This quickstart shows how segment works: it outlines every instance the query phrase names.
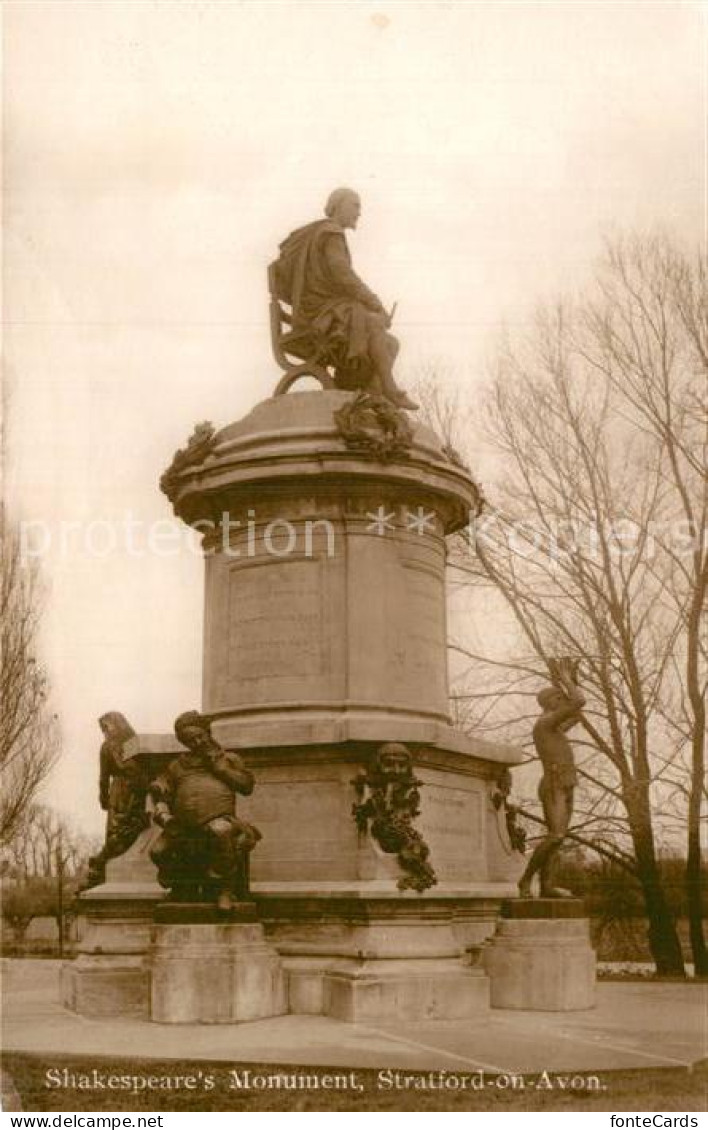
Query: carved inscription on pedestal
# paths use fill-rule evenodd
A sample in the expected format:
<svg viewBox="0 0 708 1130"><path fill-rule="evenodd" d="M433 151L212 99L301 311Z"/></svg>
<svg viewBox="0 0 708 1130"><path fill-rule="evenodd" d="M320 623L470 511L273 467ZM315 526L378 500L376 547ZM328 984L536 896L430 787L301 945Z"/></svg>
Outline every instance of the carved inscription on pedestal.
<svg viewBox="0 0 708 1130"><path fill-rule="evenodd" d="M350 821L347 803L350 797L338 781L314 777L301 780L296 779L298 769L284 779L261 781L252 798L239 802L238 815L257 823L263 835L258 857L253 856L252 878L257 881L343 879L353 877L355 866L355 833Z"/></svg>
<svg viewBox="0 0 708 1130"><path fill-rule="evenodd" d="M389 652L393 665L391 673L401 686L396 693L419 704L433 705L444 712L447 708L445 633L445 598L443 581L439 573L414 559L409 559L397 568L397 580L399 587L399 600L388 609Z"/></svg>
<svg viewBox="0 0 708 1130"><path fill-rule="evenodd" d="M416 564L406 564L405 570L407 597L411 630L411 638L415 646L409 657L412 670L419 674L428 673L433 667L444 670L445 625L444 592L443 581L436 572Z"/></svg>
<svg viewBox="0 0 708 1130"><path fill-rule="evenodd" d="M422 794L422 808L420 824L434 856L441 881L469 877L471 871L476 870L475 863L484 867L484 844L482 822L482 798L477 792L467 789L429 784Z"/></svg>
<svg viewBox="0 0 708 1130"><path fill-rule="evenodd" d="M306 677L320 674L325 670L323 596L321 565L318 559L293 559L260 562L232 568L229 580L229 617L228 670L230 678L244 681L285 677Z"/></svg>

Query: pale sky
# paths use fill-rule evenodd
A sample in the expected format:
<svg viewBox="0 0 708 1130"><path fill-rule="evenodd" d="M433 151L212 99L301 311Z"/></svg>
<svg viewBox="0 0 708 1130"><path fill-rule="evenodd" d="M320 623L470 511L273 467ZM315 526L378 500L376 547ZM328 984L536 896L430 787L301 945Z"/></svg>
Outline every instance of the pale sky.
<svg viewBox="0 0 708 1130"><path fill-rule="evenodd" d="M64 755L45 797L92 831L103 823L95 800L100 713L121 709L140 731L167 731L176 713L200 703L202 570L195 552L160 557L146 551L145 526L172 514L157 485L160 473L200 419L224 426L270 394L279 376L269 346L265 268L287 231L318 216L331 188L349 183L363 196L363 219L350 241L356 268L388 305L397 300L402 375L430 359L443 363L474 399L499 326L522 324L540 299L583 284L608 229L662 224L692 242L706 241L706 5L686 2L574 3L233 3L228 0L162 0L5 2L4 16L5 350L10 427L4 486L18 518L47 525L50 544L41 564L48 587L42 645L64 731ZM87 523L123 524L134 521L133 543L98 556L87 547ZM105 550L107 533L94 525L94 548ZM60 523L73 523L61 552Z"/></svg>

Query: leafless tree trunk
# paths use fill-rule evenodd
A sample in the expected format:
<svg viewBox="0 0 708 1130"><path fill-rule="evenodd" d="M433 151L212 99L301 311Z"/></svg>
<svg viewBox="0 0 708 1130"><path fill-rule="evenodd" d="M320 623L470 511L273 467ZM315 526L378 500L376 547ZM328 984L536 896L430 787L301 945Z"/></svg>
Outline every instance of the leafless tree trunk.
<svg viewBox="0 0 708 1130"><path fill-rule="evenodd" d="M2 795L0 801L0 845L11 840L57 756L59 739L56 717L49 712L47 702L48 689L46 676L37 658L38 590L36 569L22 561L19 541L4 512L0 509L0 774L2 782Z"/></svg>
<svg viewBox="0 0 708 1130"><path fill-rule="evenodd" d="M5 849L11 864L11 870L15 879L40 879L57 877L57 851L61 851L67 877L71 878L80 874L87 864L88 858L97 848L92 838L78 832L64 816L48 806L33 804L26 812Z"/></svg>
<svg viewBox="0 0 708 1130"><path fill-rule="evenodd" d="M708 279L703 256L693 261L678 252L665 237L617 241L608 248L606 267L600 278L601 300L586 309L587 331L603 348L589 358L603 378L621 393L632 426L645 429L664 450L666 483L677 520L680 516L692 541L691 551L678 556L672 530L662 529L657 535L668 567L661 576L663 596L673 604L681 625L677 650L676 676L680 691L664 712L668 723L691 749L688 799L686 883L691 943L696 974L708 975L708 952L704 935L701 896L701 813L705 795L706 689L708 677L708 638L705 620L708 589L708 307Z"/></svg>

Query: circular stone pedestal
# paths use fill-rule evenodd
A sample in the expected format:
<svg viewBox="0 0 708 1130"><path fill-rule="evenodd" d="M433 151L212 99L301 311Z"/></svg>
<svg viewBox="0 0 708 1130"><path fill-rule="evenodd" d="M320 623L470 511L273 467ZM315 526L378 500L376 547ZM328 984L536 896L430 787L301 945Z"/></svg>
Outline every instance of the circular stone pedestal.
<svg viewBox="0 0 708 1130"><path fill-rule="evenodd" d="M157 924L154 929L151 957L151 1020L163 1023L236 1023L281 1015L287 1011L283 973L278 955L266 941L260 923L241 923L219 924Z"/></svg>
<svg viewBox="0 0 708 1130"><path fill-rule="evenodd" d="M486 951L484 964L490 983L490 1004L494 1008L548 1011L574 1011L592 1008L595 1003L595 954L590 943L589 922L581 901L530 900L506 905L496 931ZM540 917L545 912L542 903L546 904L547 917Z"/></svg>
<svg viewBox="0 0 708 1130"><path fill-rule="evenodd" d="M179 517L202 532L205 557L205 596L203 710L211 718L215 740L242 755L258 781L252 797L239 798L239 813L263 833L251 862L251 891L287 974L290 1011L368 1022L474 1017L489 1006L486 979L463 964L465 951L480 944L493 929L500 900L514 893L522 860L512 846L498 796L508 766L522 761L521 751L472 737L455 728L449 715L445 570L447 537L463 529L482 504L479 491L461 461L432 431L411 418L367 406L353 393L334 390L274 396L217 433L203 428L176 455L161 484ZM384 742L410 745L420 803L414 830L428 848L437 883L421 892L397 885L409 878L399 857L354 818ZM154 1018L162 966L166 958L155 957ZM175 997L175 1019L184 1019L185 1001ZM187 961L177 946L169 960L176 966ZM191 985L201 975L198 968L184 980Z"/></svg>
<svg viewBox="0 0 708 1130"><path fill-rule="evenodd" d="M356 401L350 392L298 392L265 400L243 419L217 432L204 456L172 474L167 489L177 515L202 531L205 554L204 709L213 720L215 738L227 746L274 747L352 740L408 740L443 740L451 735L446 660L445 536L463 528L479 506L479 493L467 470L452 459L432 430L415 424L407 449L387 458L354 448L337 421Z"/></svg>

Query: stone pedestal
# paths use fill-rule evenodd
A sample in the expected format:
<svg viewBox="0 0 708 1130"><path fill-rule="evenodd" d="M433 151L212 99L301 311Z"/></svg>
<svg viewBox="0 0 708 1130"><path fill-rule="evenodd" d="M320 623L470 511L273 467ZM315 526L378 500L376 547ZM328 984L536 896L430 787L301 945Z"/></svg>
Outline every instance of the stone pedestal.
<svg viewBox="0 0 708 1130"><path fill-rule="evenodd" d="M165 896L154 877L155 869L147 858L147 866L152 872L152 880L146 868L142 879L112 881L110 877L112 862L108 866L108 882L83 894L75 901L78 918L78 953L75 960L65 962L62 969L62 998L66 1007L83 1015L101 1017L120 1015L148 1018L149 1012L149 985L150 977L148 960L154 907ZM145 833L130 851L136 861L136 873L140 875L144 852L144 841L149 841L150 833ZM125 877L126 866L124 862L121 866Z"/></svg>
<svg viewBox="0 0 708 1130"><path fill-rule="evenodd" d="M352 1021L384 1022L400 1014L413 1021L451 1016L471 1019L488 1009L487 979L482 968L471 969L471 958L494 928L499 899L489 898L489 888L482 888L477 899L469 889L435 888L423 895L397 891L392 883L381 882L375 890L368 884L345 886L328 893L315 884L309 892L303 886L297 894L260 896L256 901L269 938L281 956L288 983L289 1012L327 1015Z"/></svg>
<svg viewBox="0 0 708 1130"><path fill-rule="evenodd" d="M479 505L480 495L466 468L452 458L431 429L414 425L408 447L386 455L355 447L341 426L341 413L353 409L354 394L329 391L293 393L265 400L242 419L218 431L200 458L171 475L167 489L177 515L203 532L205 555L205 593L203 709L212 718L214 736L225 745L250 749L335 745L341 742L414 742L466 753L469 740L450 724L446 651L445 536L464 527ZM493 761L517 762L515 750L489 746Z"/></svg>
<svg viewBox="0 0 708 1130"><path fill-rule="evenodd" d="M574 1011L592 1008L595 1002L595 954L590 943L589 921L581 901L538 899L506 904L495 934L485 950L484 963L490 982L490 1001L493 1008L548 1011Z"/></svg>
<svg viewBox="0 0 708 1130"><path fill-rule="evenodd" d="M106 882L79 895L75 903L78 931L78 952L76 960L64 962L61 975L62 999L65 1007L83 1015L101 1017L120 1015L148 1018L149 1014L150 980L149 956L154 910L165 894L156 879L156 869L149 856L150 846L161 830L155 827L146 829L123 856L109 861L106 868ZM142 750L149 753L177 752L179 746L172 737L152 735L140 737Z"/></svg>
<svg viewBox="0 0 708 1130"><path fill-rule="evenodd" d="M102 1017L123 1016L139 1018L149 1018L149 972L143 952L136 954L107 954L89 955L82 953L73 962L64 962L61 972L61 995L64 1006L72 1011L88 1017Z"/></svg>
<svg viewBox="0 0 708 1130"><path fill-rule="evenodd" d="M127 1008L151 997L150 1016L161 1022L227 1023L285 1011L281 956L290 1010L367 1021L473 1018L489 1006L486 976L469 958L493 932L500 901L514 893L523 859L510 845L500 793L507 767L523 760L517 749L476 739L454 728L449 715L445 573L446 537L464 528L481 499L469 472L432 431L410 418L392 448L386 420L345 391L294 393L265 400L244 418L180 452L161 482L179 517L202 530L205 558L203 704L218 742L242 755L258 782L252 797L239 799L238 813L264 834L251 859L251 889L260 922L236 924L157 922L148 944L152 910L142 918L134 952L118 952L127 937L117 901L111 926L95 901L110 891L96 892L88 924L89 943L73 977L73 1006L84 1012L77 986L99 976L94 965L106 955L96 930L122 935L112 951L111 997L118 1006L123 983ZM384 820L354 819L384 743L405 743L416 799L408 813L407 857L390 831L402 814L400 795ZM417 849L430 864L421 890L406 888ZM128 863L121 881L137 876L155 874L146 852ZM138 976L128 998L130 968Z"/></svg>
<svg viewBox="0 0 708 1130"><path fill-rule="evenodd" d="M244 755L258 782L252 797L239 802L239 811L264 833L250 863L253 889L288 895L296 884L371 884L400 877L395 864L368 836L360 836L352 819L352 778L369 765L381 743L396 742L409 746L422 787L418 829L428 844L438 880L458 887L508 883L505 894L514 893L521 858L510 847L502 815L491 802L500 773L523 758L514 747L475 739L453 727L449 715L445 575L446 537L464 527L479 506L479 493L466 468L443 445L433 431L411 419L410 443L393 453L357 447L340 421L355 405L355 395L340 391L292 393L262 401L244 418L218 431L196 460L173 473L166 488L177 516L202 530L205 556L203 711L211 716L215 738Z"/></svg>
<svg viewBox="0 0 708 1130"><path fill-rule="evenodd" d="M389 1021L456 1020L477 1018L489 1009L489 982L482 970L464 967L460 960L435 958L425 960L400 958L394 961L350 961L327 973L324 979L324 1013L343 1022L378 1023Z"/></svg>
<svg viewBox="0 0 708 1130"><path fill-rule="evenodd" d="M410 417L411 433L402 446L391 450L371 413L357 422L355 395L340 391L290 393L261 402L244 418L224 428L162 482L179 517L202 530L205 559L203 704L218 742L242 754L258 781L253 796L239 801L239 813L264 833L251 859L251 888L268 936L284 961L291 1009L353 1019L471 1017L488 1006L484 973L465 965L466 952L492 933L500 901L514 892L522 859L510 847L502 813L492 800L505 767L522 760L518 750L472 738L456 729L449 718L445 573L446 537L464 527L479 505L479 493L469 473L432 431ZM414 827L428 848L438 884L419 893L398 888L402 865L353 819L354 781L373 765L381 744L406 743L419 784L420 808Z"/></svg>
<svg viewBox="0 0 708 1130"><path fill-rule="evenodd" d="M284 1014L287 1010L284 979L280 960L272 947L266 942L262 926L255 922L235 922L224 924L172 924L158 923L154 926L151 953L150 1018L159 1023L200 1023L211 1024L238 1023Z"/></svg>

